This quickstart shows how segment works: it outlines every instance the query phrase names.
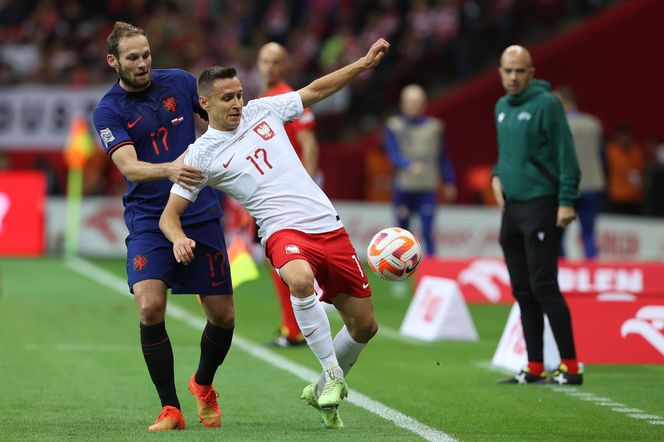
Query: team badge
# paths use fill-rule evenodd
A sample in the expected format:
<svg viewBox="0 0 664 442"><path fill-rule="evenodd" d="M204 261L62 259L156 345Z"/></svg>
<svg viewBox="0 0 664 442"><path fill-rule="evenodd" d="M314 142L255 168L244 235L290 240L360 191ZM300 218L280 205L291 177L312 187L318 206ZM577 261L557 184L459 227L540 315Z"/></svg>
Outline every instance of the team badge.
<svg viewBox="0 0 664 442"><path fill-rule="evenodd" d="M289 244L285 246L285 253L288 254L300 254L300 250L298 246L293 244Z"/></svg>
<svg viewBox="0 0 664 442"><path fill-rule="evenodd" d="M267 123L268 122L263 121L253 128L254 132L255 132L265 140L268 140L272 138L275 134L271 128Z"/></svg>
<svg viewBox="0 0 664 442"><path fill-rule="evenodd" d="M177 108L177 103L175 97L171 96L166 98L162 101L162 103L163 107L167 110L171 112L175 112Z"/></svg>
<svg viewBox="0 0 664 442"><path fill-rule="evenodd" d="M106 147L108 147L109 143L110 143L116 139L109 128L105 128L101 130L100 130L99 134Z"/></svg>
<svg viewBox="0 0 664 442"><path fill-rule="evenodd" d="M136 255L133 259L133 264L134 270L138 271L142 271L147 265L148 261L146 255Z"/></svg>

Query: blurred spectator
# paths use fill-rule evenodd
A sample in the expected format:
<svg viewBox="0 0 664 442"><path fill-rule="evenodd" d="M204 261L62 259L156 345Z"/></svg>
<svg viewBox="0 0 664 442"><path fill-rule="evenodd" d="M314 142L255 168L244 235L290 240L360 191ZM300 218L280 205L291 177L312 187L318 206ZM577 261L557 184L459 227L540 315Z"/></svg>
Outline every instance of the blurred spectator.
<svg viewBox="0 0 664 442"><path fill-rule="evenodd" d="M600 208L601 196L605 189L605 179L601 159L602 137L603 131L601 122L595 116L579 111L572 89L568 87L562 87L553 92L563 105L572 135L581 172L581 179L579 185L580 196L574 203L576 212L581 226L581 233L585 256L588 260L596 258L598 251L595 235L595 224ZM562 231L560 255L564 257L565 253L562 239L566 230Z"/></svg>
<svg viewBox="0 0 664 442"><path fill-rule="evenodd" d="M611 141L607 144L606 149L607 194L609 205L609 210L616 213L629 214L641 214L644 197L644 174L646 165L644 147L634 139L630 126L623 125L618 130Z"/></svg>
<svg viewBox="0 0 664 442"><path fill-rule="evenodd" d="M430 256L435 255L434 224L437 207L437 191L442 179L445 183L445 198L449 201L456 200L456 186L454 173L446 151L444 133L445 127L442 120L424 115L427 102L426 94L422 86L411 84L402 89L400 106L402 114L388 118L386 123L385 134L385 148L396 169L393 185L393 204L397 223L401 228L408 229L411 216L415 214L419 215L421 223L421 234L425 244L425 255Z"/></svg>

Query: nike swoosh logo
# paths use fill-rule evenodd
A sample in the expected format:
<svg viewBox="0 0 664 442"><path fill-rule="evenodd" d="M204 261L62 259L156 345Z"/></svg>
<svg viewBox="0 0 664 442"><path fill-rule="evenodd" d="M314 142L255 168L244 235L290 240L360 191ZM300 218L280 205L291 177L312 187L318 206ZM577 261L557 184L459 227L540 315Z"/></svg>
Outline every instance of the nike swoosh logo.
<svg viewBox="0 0 664 442"><path fill-rule="evenodd" d="M234 153L227 162L223 164L223 167L226 168L228 167L230 163L233 159L235 155Z"/></svg>
<svg viewBox="0 0 664 442"><path fill-rule="evenodd" d="M306 338L310 336L319 329L317 328L319 327L316 328L308 334L305 334L304 337Z"/></svg>
<svg viewBox="0 0 664 442"><path fill-rule="evenodd" d="M139 117L139 118L132 122L128 122L127 125L130 130L132 128L142 120L143 116Z"/></svg>
<svg viewBox="0 0 664 442"><path fill-rule="evenodd" d="M227 280L223 280L219 282L212 281L211 284L212 287L217 287L227 282Z"/></svg>
<svg viewBox="0 0 664 442"><path fill-rule="evenodd" d="M366 289L369 285L369 283L363 283L362 285L363 289Z"/></svg>

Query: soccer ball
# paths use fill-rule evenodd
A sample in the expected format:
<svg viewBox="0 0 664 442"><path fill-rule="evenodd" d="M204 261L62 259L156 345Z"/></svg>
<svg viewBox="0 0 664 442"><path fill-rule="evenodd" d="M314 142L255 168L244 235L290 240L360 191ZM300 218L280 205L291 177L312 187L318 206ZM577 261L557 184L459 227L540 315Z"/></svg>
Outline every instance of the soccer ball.
<svg viewBox="0 0 664 442"><path fill-rule="evenodd" d="M367 254L367 260L370 268L380 278L394 281L398 281L406 279L414 272L418 265L422 256L421 247L417 239L407 230L396 227L390 227L382 230L375 234L368 247Z"/></svg>

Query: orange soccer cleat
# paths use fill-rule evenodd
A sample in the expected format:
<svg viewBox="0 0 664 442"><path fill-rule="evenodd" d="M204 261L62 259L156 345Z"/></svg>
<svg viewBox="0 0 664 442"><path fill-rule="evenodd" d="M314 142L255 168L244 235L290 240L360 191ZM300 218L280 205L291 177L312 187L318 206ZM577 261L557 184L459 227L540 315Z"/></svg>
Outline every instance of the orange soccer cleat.
<svg viewBox="0 0 664 442"><path fill-rule="evenodd" d="M155 431L184 430L185 428L185 422L182 413L178 408L171 406L164 406L160 414L154 424L148 427L148 430Z"/></svg>
<svg viewBox="0 0 664 442"><path fill-rule="evenodd" d="M191 393L196 397L198 405L198 416L201 423L207 427L220 427L222 422L222 413L217 401L219 394L211 385L207 386L200 385L195 382L195 373L190 379L189 385L188 387Z"/></svg>

